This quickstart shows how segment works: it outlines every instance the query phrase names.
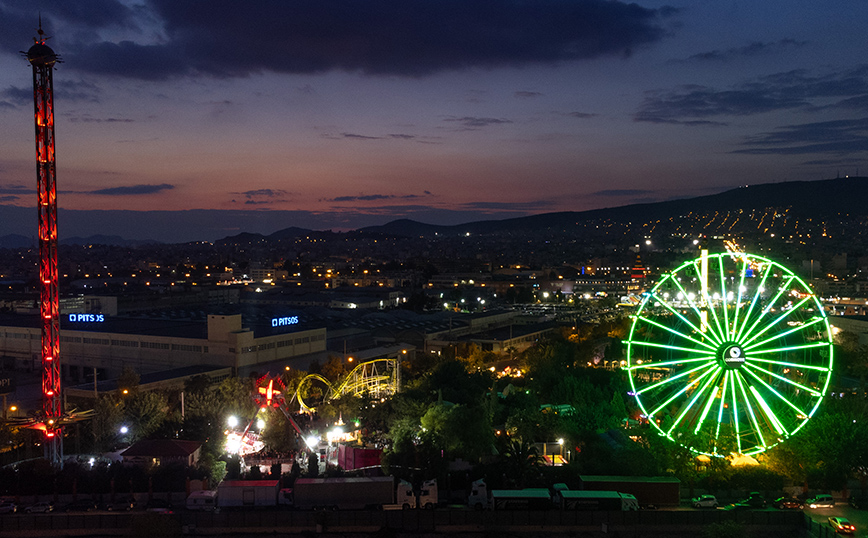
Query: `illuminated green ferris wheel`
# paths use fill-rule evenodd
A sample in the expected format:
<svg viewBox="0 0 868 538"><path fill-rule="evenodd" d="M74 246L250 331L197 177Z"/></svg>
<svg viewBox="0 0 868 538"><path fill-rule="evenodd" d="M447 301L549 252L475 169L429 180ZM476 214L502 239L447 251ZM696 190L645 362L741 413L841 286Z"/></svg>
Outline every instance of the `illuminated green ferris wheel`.
<svg viewBox="0 0 868 538"><path fill-rule="evenodd" d="M832 334L821 304L807 284L787 268L766 258L742 253L703 254L663 276L643 298L635 314L626 347L631 390L644 416L663 436L696 452L712 456L727 456L732 453L755 455L777 444L799 431L816 411L828 387L833 363Z"/></svg>

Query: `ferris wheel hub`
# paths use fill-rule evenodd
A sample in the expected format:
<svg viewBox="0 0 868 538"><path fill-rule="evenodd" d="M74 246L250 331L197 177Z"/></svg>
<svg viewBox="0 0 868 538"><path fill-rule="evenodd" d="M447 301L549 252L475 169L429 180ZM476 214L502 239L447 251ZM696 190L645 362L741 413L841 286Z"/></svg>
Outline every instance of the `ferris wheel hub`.
<svg viewBox="0 0 868 538"><path fill-rule="evenodd" d="M717 357L720 365L724 368L730 370L736 370L741 368L745 363L746 358L743 349L738 343L728 342L721 346Z"/></svg>

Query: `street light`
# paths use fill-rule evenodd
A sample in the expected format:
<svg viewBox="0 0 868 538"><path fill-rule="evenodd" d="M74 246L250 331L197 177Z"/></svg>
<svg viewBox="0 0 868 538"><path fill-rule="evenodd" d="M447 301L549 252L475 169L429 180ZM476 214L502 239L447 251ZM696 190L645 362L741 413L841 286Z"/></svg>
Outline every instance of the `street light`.
<svg viewBox="0 0 868 538"><path fill-rule="evenodd" d="M235 415L228 417L227 422L230 428L235 428L238 424L238 419Z"/></svg>
<svg viewBox="0 0 868 538"><path fill-rule="evenodd" d="M127 426L121 426L119 430L119 432L122 436L123 435L127 434L129 430Z"/></svg>

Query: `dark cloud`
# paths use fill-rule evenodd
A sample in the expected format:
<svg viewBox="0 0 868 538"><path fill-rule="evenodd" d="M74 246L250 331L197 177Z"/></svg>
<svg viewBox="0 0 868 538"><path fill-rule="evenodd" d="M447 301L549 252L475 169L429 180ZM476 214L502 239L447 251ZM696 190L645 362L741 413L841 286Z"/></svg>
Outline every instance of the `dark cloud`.
<svg viewBox="0 0 868 538"><path fill-rule="evenodd" d="M771 154L786 155L809 154L835 154L844 155L868 151L868 117L859 119L828 121L786 126L780 127L773 131L747 138L743 143L746 148L735 150L731 153L760 155Z"/></svg>
<svg viewBox="0 0 868 538"><path fill-rule="evenodd" d="M125 118L95 118L88 116L83 116L81 117L70 117L69 121L74 123L78 122L83 123L132 123L136 120Z"/></svg>
<svg viewBox="0 0 868 538"><path fill-rule="evenodd" d="M654 193L655 191L638 189L609 189L607 190L602 190L591 193L591 196L621 197L630 197L642 195L649 195Z"/></svg>
<svg viewBox="0 0 868 538"><path fill-rule="evenodd" d="M775 52L785 49L804 47L809 42L790 39L784 39L776 42L753 42L745 46L731 48L724 50L716 50L704 52L690 56L684 61L717 62L724 62L739 58L754 56Z"/></svg>
<svg viewBox="0 0 868 538"><path fill-rule="evenodd" d="M371 195L346 196L341 196L333 198L329 198L321 199L321 201L338 202L374 201L394 199L402 199L407 200L419 198L422 196L416 194L400 195L369 194ZM425 191L425 195L430 195L429 191Z"/></svg>
<svg viewBox="0 0 868 538"><path fill-rule="evenodd" d="M529 91L516 91L514 94L515 97L520 98L534 98L543 96L543 94L539 92Z"/></svg>
<svg viewBox="0 0 868 538"><path fill-rule="evenodd" d="M14 86L10 86L0 91L0 97L3 97L10 106L32 105L34 96L32 88L22 88Z"/></svg>
<svg viewBox="0 0 868 538"><path fill-rule="evenodd" d="M835 108L868 110L868 67L862 66L849 71L813 76L802 70L779 73L743 83L730 89L722 90L704 86L690 85L669 91L649 93L634 116L634 121L693 125L726 124L708 118L719 116L742 116L776 111L801 109L810 111Z"/></svg>
<svg viewBox="0 0 868 538"><path fill-rule="evenodd" d="M576 118L583 119L591 118L597 116L597 114L574 111L566 114L568 116Z"/></svg>
<svg viewBox="0 0 868 538"><path fill-rule="evenodd" d="M285 73L314 73L339 70L376 75L422 76L449 70L508 67L596 58L605 55L629 55L632 50L658 42L665 37L664 19L676 12L672 9L650 9L622 1L506 0L340 0L325 2L318 0L186 0L150 0L136 16L154 19L163 29L166 41L152 44L100 41L90 34L77 36L77 43L62 51L76 69L132 78L158 80L180 75L204 74L219 77L245 76L266 71ZM68 5L104 6L117 17L110 19L103 14L87 21L88 27L110 26L131 21L131 11L118 1L55 2ZM69 7L53 16L60 22L80 21L84 15Z"/></svg>
<svg viewBox="0 0 868 538"><path fill-rule="evenodd" d="M37 191L33 188L27 187L23 185L0 185L0 194L15 195L20 195L33 194Z"/></svg>
<svg viewBox="0 0 868 538"><path fill-rule="evenodd" d="M322 135L323 138L334 140L346 139L365 140L385 140L389 139L398 140L414 140L418 138L414 135L397 133L392 133L382 136L370 135L366 135L355 133L340 133L339 135L327 134Z"/></svg>
<svg viewBox="0 0 868 538"><path fill-rule="evenodd" d="M161 191L174 189L174 186L169 184L160 184L156 185L140 184L142 185L122 186L84 192L83 194L114 196L143 195L153 194Z"/></svg>
<svg viewBox="0 0 868 538"><path fill-rule="evenodd" d="M248 197L282 197L288 194L287 191L280 189L257 189L248 191L237 193Z"/></svg>
<svg viewBox="0 0 868 538"><path fill-rule="evenodd" d="M79 0L75 1L57 0L1 0L0 5L0 49L12 54L16 54L36 37L40 12L42 16L42 27L49 38L63 32L67 42L74 38L70 34L74 31L75 39L91 41L97 39L97 29L135 28L136 11L118 0ZM64 59L66 50L57 50ZM52 41L48 41L49 45L55 48Z"/></svg>
<svg viewBox="0 0 868 538"><path fill-rule="evenodd" d="M465 129L474 129L492 125L507 124L513 123L511 120L494 118L480 117L472 117L467 116L459 118L450 118L444 119L444 121L460 123Z"/></svg>
<svg viewBox="0 0 868 538"><path fill-rule="evenodd" d="M846 158L847 159L820 159L805 161L801 163L804 165L820 165L824 166L835 165L851 166L860 164L863 161Z"/></svg>
<svg viewBox="0 0 868 538"><path fill-rule="evenodd" d="M353 139L370 140L381 140L383 137L375 136L363 135L352 133L341 133L340 137L345 138Z"/></svg>
<svg viewBox="0 0 868 538"><path fill-rule="evenodd" d="M0 196L0 202L13 202L19 200L19 196L10 195L6 195L8 196Z"/></svg>
<svg viewBox="0 0 868 538"><path fill-rule="evenodd" d="M62 84L55 86L55 98L59 101L84 102L99 102L98 94L102 91L96 86L88 82L71 80L64 80Z"/></svg>

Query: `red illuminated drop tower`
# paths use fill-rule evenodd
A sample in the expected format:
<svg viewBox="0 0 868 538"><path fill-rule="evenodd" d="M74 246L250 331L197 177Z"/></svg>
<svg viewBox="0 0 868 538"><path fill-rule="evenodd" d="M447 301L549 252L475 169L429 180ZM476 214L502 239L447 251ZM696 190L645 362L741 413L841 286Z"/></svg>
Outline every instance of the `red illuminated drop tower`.
<svg viewBox="0 0 868 538"><path fill-rule="evenodd" d="M43 408L45 433L45 457L54 464L59 465L62 459L62 439L60 424L62 410L59 350L60 345L57 243L57 204L56 200L53 89L52 71L58 58L54 51L46 45L40 21L39 36L26 54L33 71L38 199L39 271L41 286L40 310L42 325Z"/></svg>

